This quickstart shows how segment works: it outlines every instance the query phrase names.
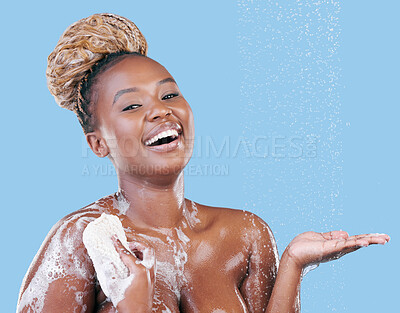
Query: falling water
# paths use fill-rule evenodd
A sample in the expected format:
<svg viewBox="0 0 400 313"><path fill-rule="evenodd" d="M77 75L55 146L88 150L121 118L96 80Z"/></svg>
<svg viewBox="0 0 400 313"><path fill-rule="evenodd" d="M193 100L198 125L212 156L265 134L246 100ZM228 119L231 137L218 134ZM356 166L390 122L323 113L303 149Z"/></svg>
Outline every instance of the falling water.
<svg viewBox="0 0 400 313"><path fill-rule="evenodd" d="M330 0L312 1L303 0L295 1L237 0L238 26L237 36L240 56L242 125L243 133L252 154L242 158L244 173L243 194L248 200L246 209L258 214L270 225L276 237L280 254L295 235L308 230L325 231L340 228L338 220L342 212L341 192L342 188L342 124L340 102L340 58L338 50L340 44L339 1ZM343 311L343 305L333 289L342 288L342 283L335 278L340 274L340 263L336 262L319 268L305 279L302 292L303 312L315 312L319 309L315 302L332 311ZM317 292L330 295L324 299L316 301Z"/></svg>

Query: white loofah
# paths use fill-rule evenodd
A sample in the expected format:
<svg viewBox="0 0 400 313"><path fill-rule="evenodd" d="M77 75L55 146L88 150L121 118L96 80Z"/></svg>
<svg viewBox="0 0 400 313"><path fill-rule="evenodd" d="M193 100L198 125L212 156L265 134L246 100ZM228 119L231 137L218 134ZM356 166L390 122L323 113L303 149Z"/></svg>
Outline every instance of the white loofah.
<svg viewBox="0 0 400 313"><path fill-rule="evenodd" d="M111 238L116 235L126 249L130 251L123 227L118 217L116 216L103 213L99 218L88 224L83 233L83 242L93 263L97 276L98 280L105 295L110 298L115 308L119 302L124 299L124 295L126 288L132 283L133 275L129 275L129 270L122 261Z"/></svg>

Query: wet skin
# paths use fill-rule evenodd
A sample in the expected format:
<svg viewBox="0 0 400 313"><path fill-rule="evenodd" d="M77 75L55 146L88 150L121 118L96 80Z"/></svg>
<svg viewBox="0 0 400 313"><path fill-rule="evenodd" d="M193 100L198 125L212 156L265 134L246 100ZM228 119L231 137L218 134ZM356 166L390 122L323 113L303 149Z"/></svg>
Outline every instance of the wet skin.
<svg viewBox="0 0 400 313"><path fill-rule="evenodd" d="M128 240L136 240L147 243L155 249L157 263L168 263L174 269L181 298L177 299L168 277L157 275L155 287L157 296L164 303L154 303L153 311L160 312L167 307L173 312L210 312L218 309L230 312L247 312L249 304L260 311L266 306L276 271L277 254L267 225L253 214L237 210L207 207L197 204L195 210L191 201L183 198L183 169L189 160L193 147L194 129L191 109L166 70L151 59L135 56L126 58L101 75L95 94L96 104L97 130L87 136L89 144L95 153L101 157L108 156L116 168L120 186L133 209L120 215L114 195L101 199L95 206L91 205L65 218L60 222L74 233L75 254L85 263L86 277L70 277L67 288L62 278L52 283L46 296L45 309L50 310L59 305L71 312L82 305L73 300L76 290L83 290L88 311L115 311L110 302L102 303L105 297L96 285L93 267L81 240L81 234L86 224L104 212L118 215L123 223ZM143 143L152 129L165 122L177 122L182 128L179 147L167 152L154 151ZM187 260L180 272L174 259L173 245L187 254ZM263 255L263 264L253 264L252 275L248 276L251 254L255 248ZM39 257L29 272L32 277L43 256ZM186 243L178 238L177 230L181 230L188 239ZM119 91L133 89L137 90L123 93L115 102L115 96ZM65 255L64 265L68 267L68 255ZM51 241L54 234L49 234L47 242ZM29 276L24 286L29 286ZM77 219L84 223L78 226Z"/></svg>
<svg viewBox="0 0 400 313"><path fill-rule="evenodd" d="M154 286L153 312L161 312L167 308L173 312L266 312L295 312L299 312L298 295L301 270L308 264L316 261L323 262L356 250L361 246L389 241L385 235L350 237L343 232L321 234L309 232L296 237L285 251L281 263L283 270L277 271L278 257L275 241L267 224L255 215L244 211L209 207L194 203L184 197L183 169L189 160L193 149L194 129L192 111L168 71L158 63L148 58L129 55L99 76L93 97L97 124L94 132L87 134L87 141L94 153L100 157L109 157L116 170L121 194L113 194L62 219L50 232L30 268L21 290L19 311L28 312L28 307L39 300L23 298L26 291L43 270L41 265L48 262L52 241L65 248L59 259L64 275L52 280L43 296L44 305L41 312L54 312L63 307L63 312L79 311L83 308L88 312L116 312L111 303L107 302L96 281L94 268L82 242L82 233L86 225L104 212L119 216L129 241L138 241L154 249L158 266ZM162 146L148 146L148 142L158 130L174 128L180 136L172 142ZM126 295L129 303L124 307L118 308L120 312L149 312L149 308L131 293ZM119 200L122 194L131 205L125 212L120 211ZM151 284L138 278L136 290L153 288ZM133 255L129 265L135 266ZM144 291L142 299L147 297Z"/></svg>
<svg viewBox="0 0 400 313"><path fill-rule="evenodd" d="M241 211L222 208L213 208L197 204L197 213L192 214L193 206L191 201L185 200L188 218L184 218L181 225L171 228L147 228L137 227L131 219L120 213L116 207L115 194L102 199L96 206L92 205L80 211L82 215L78 218L84 223L78 226L76 214L71 214L62 221L73 234L76 245L73 253L83 260L83 266L86 270L85 277L70 277L66 279L59 279L52 283L46 296L45 313L63 307L68 312L72 312L83 305L74 301L76 290L83 291L85 295L84 302L87 306L88 312L116 312L111 302L104 302L105 296L96 284L93 267L80 239L85 225L104 212L119 216L129 241L136 240L150 245L155 249L157 264L168 263L173 268L180 294L180 302L173 291L174 287L162 268L157 270L155 289L159 299L154 301L153 311L162 312L167 307L173 312L211 312L219 308L223 312L249 312L248 305L253 308L250 312L261 312L263 307L266 307L276 273L276 251L266 224L252 214ZM174 258L174 246L187 252L187 261L180 272ZM251 254L255 249L264 262L260 264L257 256L253 261ZM189 240L185 242L179 238L177 233L180 229ZM66 252L64 261L67 267L69 256ZM249 265L253 269L249 276ZM29 286L29 278L24 285ZM34 275L34 267L30 273ZM52 240L50 233L48 241ZM39 256L37 263L41 261Z"/></svg>

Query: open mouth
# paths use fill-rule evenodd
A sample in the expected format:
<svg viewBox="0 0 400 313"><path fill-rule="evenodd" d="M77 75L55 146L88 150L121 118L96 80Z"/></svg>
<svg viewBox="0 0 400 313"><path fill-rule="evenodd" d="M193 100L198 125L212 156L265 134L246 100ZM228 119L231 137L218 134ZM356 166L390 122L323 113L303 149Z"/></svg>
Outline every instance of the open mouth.
<svg viewBox="0 0 400 313"><path fill-rule="evenodd" d="M163 145L168 144L178 139L179 134L177 130L175 129L169 129L171 130L164 131L154 136L148 140L146 140L145 145L148 146L159 146Z"/></svg>

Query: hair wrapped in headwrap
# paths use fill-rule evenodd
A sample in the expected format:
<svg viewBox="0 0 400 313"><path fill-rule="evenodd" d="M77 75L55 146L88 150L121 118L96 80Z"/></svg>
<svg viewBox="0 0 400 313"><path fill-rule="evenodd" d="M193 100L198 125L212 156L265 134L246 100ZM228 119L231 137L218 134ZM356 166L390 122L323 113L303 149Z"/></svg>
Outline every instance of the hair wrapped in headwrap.
<svg viewBox="0 0 400 313"><path fill-rule="evenodd" d="M110 54L137 53L143 55L147 55L147 44L145 38L135 24L128 19L114 14L102 13L104 14L95 14L91 16L80 20L68 27L62 35L55 48L48 58L48 64L46 72L48 88L58 104L62 107L75 112L85 132L91 131L90 120L91 114L82 96L82 87L87 81L88 77L93 69L100 62Z"/></svg>

